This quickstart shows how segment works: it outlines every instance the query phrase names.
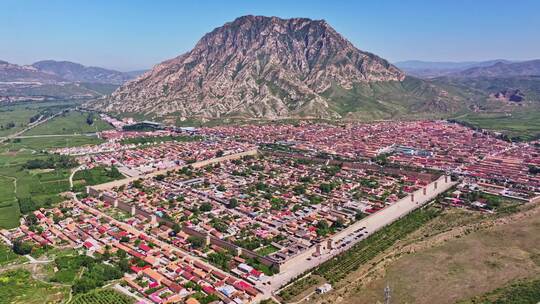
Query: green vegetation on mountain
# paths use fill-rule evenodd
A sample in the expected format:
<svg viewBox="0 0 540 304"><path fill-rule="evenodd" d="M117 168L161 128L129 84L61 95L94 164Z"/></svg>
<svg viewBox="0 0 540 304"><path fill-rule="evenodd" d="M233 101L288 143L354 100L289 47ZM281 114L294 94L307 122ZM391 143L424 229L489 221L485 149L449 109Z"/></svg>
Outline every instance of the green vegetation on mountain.
<svg viewBox="0 0 540 304"><path fill-rule="evenodd" d="M321 95L332 101L331 108L346 118L365 120L399 118L435 118L446 117L451 113L459 110L461 106L458 101L446 96L443 90L422 80L411 77L407 77L402 82L397 81L379 82L360 84L355 84L352 89L347 90L335 85L326 91Z"/></svg>
<svg viewBox="0 0 540 304"><path fill-rule="evenodd" d="M515 77L489 77L467 78L444 77L436 78L431 80L434 84L443 88L454 94L465 98L467 101L477 103L481 109L487 109L495 107L495 104L488 104L487 100L490 95L506 89L518 89L524 93L526 102L531 102L535 105L540 105L540 76L517 76ZM499 107L504 104L499 103Z"/></svg>

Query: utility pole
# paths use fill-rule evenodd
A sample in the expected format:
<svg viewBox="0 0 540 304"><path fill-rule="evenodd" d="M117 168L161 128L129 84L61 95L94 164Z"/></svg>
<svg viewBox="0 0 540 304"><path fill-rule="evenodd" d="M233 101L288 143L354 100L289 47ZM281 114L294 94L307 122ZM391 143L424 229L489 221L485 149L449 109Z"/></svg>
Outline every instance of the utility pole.
<svg viewBox="0 0 540 304"><path fill-rule="evenodd" d="M384 294L385 304L390 304L391 294L391 290L389 285L387 283L387 285L384 289Z"/></svg>

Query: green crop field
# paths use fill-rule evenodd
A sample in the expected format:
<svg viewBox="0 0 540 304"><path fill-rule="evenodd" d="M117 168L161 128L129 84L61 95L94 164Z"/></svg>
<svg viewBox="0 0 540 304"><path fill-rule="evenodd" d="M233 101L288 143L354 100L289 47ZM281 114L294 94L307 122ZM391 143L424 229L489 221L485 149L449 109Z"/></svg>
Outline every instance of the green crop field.
<svg viewBox="0 0 540 304"><path fill-rule="evenodd" d="M21 213L26 213L35 209L41 206L49 206L62 200L59 194L70 190L68 178L70 173L69 169L61 169L33 170L25 169L23 164L28 160L26 154L18 158L17 154L13 156L10 163L8 156L0 155L0 227L6 228L10 228L18 226L18 220ZM41 154L35 154L32 159L43 159L48 156Z"/></svg>
<svg viewBox="0 0 540 304"><path fill-rule="evenodd" d="M6 265L12 263L22 261L26 261L26 258L22 256L15 254L11 248L1 243L0 244L0 266Z"/></svg>
<svg viewBox="0 0 540 304"><path fill-rule="evenodd" d="M123 178L125 177L115 168L108 168L101 166L93 168L76 172L73 178L74 186L74 191L78 192L83 191L85 186L101 184Z"/></svg>
<svg viewBox="0 0 540 304"><path fill-rule="evenodd" d="M31 304L56 303L68 298L69 291L69 287L63 286L53 285L33 279L30 272L22 269L12 270L0 273L0 304Z"/></svg>
<svg viewBox="0 0 540 304"><path fill-rule="evenodd" d="M112 126L100 119L98 115L73 111L72 112L66 113L52 119L51 120L28 131L23 134L24 136L37 135L64 134L75 134L92 133L112 129ZM93 115L93 122L91 125L86 121L89 115Z"/></svg>
<svg viewBox="0 0 540 304"><path fill-rule="evenodd" d="M27 149L32 150L39 151L57 148L61 148L78 146L89 145L94 145L99 144L103 142L103 140L94 136L79 135L77 136L65 136L43 137L13 139L5 145L9 150L16 151L22 149Z"/></svg>
<svg viewBox="0 0 540 304"><path fill-rule="evenodd" d="M0 136L5 136L16 132L21 130L29 124L30 118L39 113L37 109L30 108L30 109L19 107L13 106L9 106L0 108Z"/></svg>
<svg viewBox="0 0 540 304"><path fill-rule="evenodd" d="M16 199L15 186L12 178L8 177L0 176L0 227L10 228L18 226L18 220L20 212L18 203Z"/></svg>
<svg viewBox="0 0 540 304"><path fill-rule="evenodd" d="M134 299L129 297L114 290L108 289L98 289L84 294L78 295L74 297L70 304L130 304L135 302Z"/></svg>
<svg viewBox="0 0 540 304"><path fill-rule="evenodd" d="M73 107L76 103L72 101L57 101L53 102L27 102L7 105L0 107L0 138L17 132L23 129L30 124L32 117L37 118L41 115L45 117L61 111L68 108Z"/></svg>
<svg viewBox="0 0 540 304"><path fill-rule="evenodd" d="M26 213L42 206L49 206L62 200L59 194L70 190L68 178L70 173L69 168L38 169L31 170L24 168L24 164L31 160L43 160L49 158L50 154L43 151L48 149L101 143L103 141L96 137L80 135L81 136L43 137L12 139L8 142L0 144L0 228L12 228L18 226L19 217L21 213ZM42 113L48 109L41 108L34 104L12 107L19 112L30 111L36 109ZM55 103L52 107L58 107ZM53 122L46 122L45 125Z"/></svg>
<svg viewBox="0 0 540 304"><path fill-rule="evenodd" d="M532 140L540 137L540 112L532 110L530 111L518 111L511 113L470 113L456 118L456 120L468 123L476 127L502 132L510 137L518 137L522 140Z"/></svg>

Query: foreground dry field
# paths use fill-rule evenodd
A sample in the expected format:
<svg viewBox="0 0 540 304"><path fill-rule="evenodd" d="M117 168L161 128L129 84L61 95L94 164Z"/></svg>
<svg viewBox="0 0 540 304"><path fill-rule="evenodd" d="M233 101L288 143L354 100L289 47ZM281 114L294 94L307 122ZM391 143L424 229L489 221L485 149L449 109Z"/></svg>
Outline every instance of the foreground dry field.
<svg viewBox="0 0 540 304"><path fill-rule="evenodd" d="M341 303L362 304L383 302L383 290L388 283L392 290L392 303L451 303L479 295L505 285L516 279L537 277L540 273L540 206L525 206L521 212L504 216L489 216L457 210L449 211L378 257L370 264L360 269L335 286L335 290L329 294L313 297L310 302L314 300L318 303Z"/></svg>

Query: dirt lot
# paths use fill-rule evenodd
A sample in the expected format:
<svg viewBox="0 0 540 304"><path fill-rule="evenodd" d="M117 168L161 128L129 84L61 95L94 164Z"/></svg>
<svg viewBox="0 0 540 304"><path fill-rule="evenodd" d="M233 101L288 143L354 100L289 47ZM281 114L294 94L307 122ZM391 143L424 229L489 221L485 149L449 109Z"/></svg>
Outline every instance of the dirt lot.
<svg viewBox="0 0 540 304"><path fill-rule="evenodd" d="M532 277L540 274L540 206L527 206L524 211L503 217L490 216L461 211L453 210L433 221L416 233L381 255L372 263L352 274L336 286L334 291L328 294L309 299L318 303L351 303L355 304L383 302L383 289L388 284L391 288L391 303L454 303L458 300L472 297L502 286L515 279Z"/></svg>

